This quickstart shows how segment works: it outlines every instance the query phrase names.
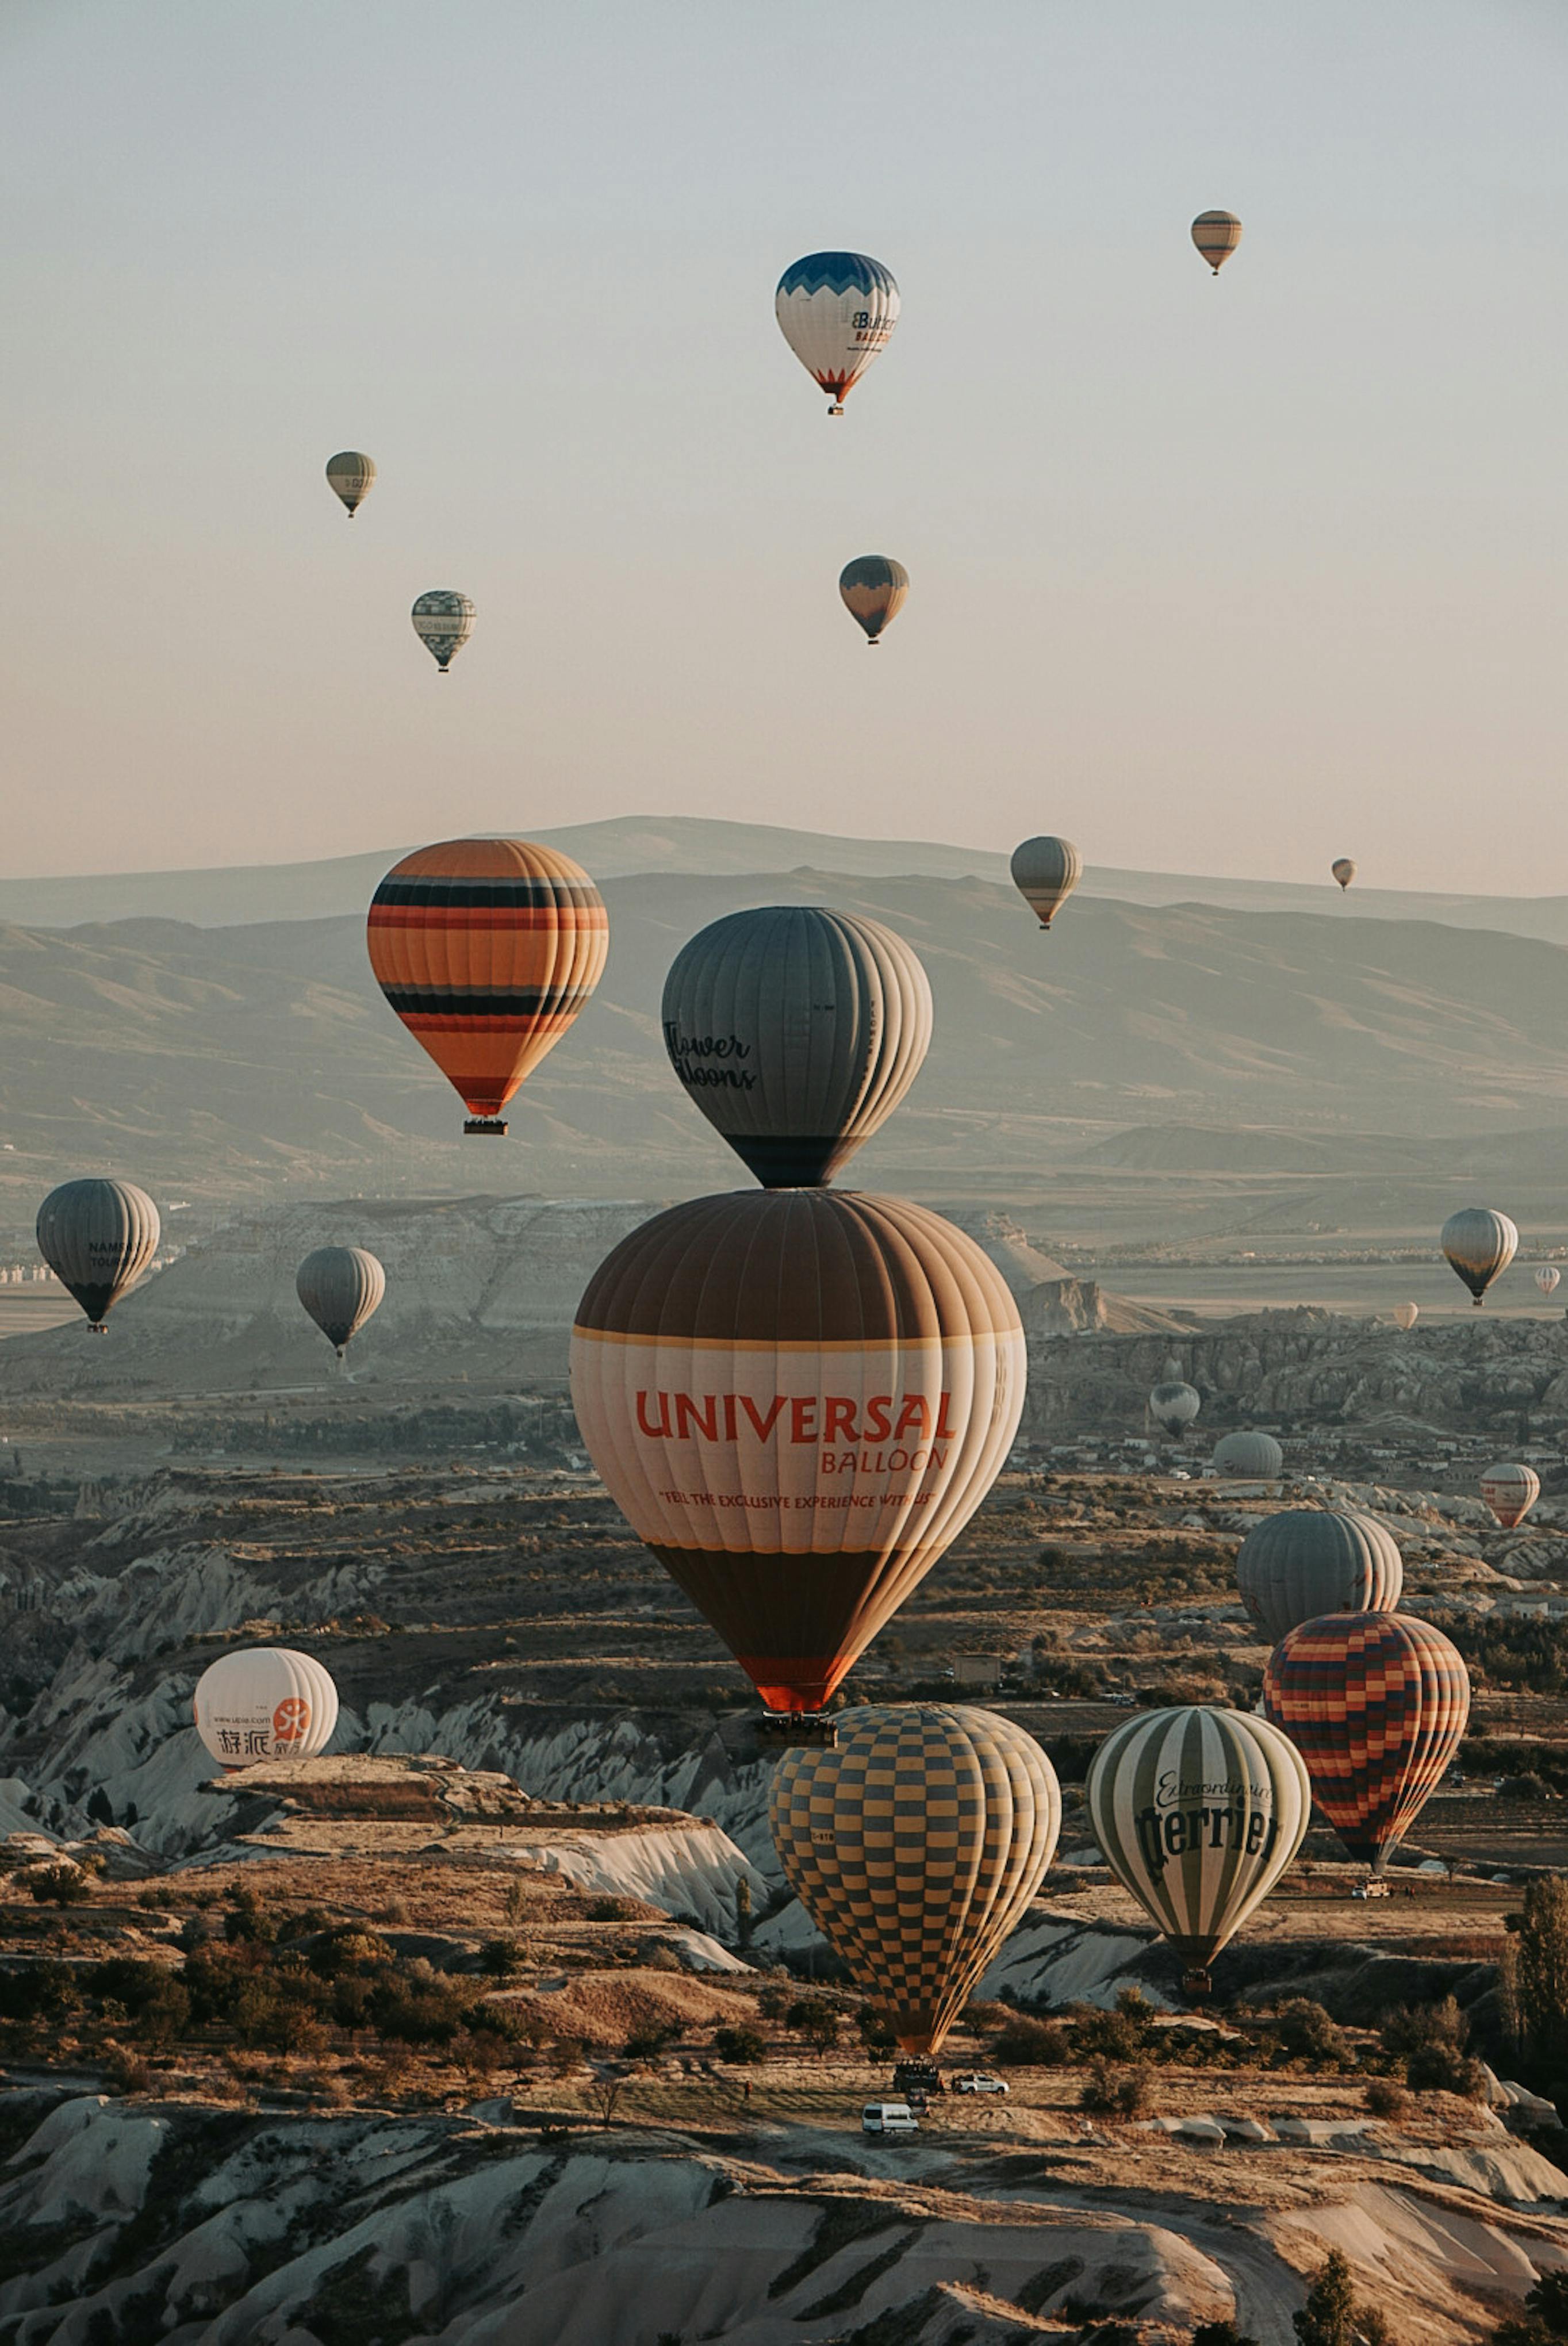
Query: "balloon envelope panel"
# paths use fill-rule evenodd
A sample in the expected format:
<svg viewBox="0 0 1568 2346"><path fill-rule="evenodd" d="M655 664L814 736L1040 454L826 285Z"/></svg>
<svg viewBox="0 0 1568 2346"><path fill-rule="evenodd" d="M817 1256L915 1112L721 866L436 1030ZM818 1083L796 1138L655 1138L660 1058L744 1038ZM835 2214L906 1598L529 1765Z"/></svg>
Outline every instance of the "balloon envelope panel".
<svg viewBox="0 0 1568 2346"><path fill-rule="evenodd" d="M109 1310L142 1276L155 1258L160 1237L160 1218L153 1199L136 1185L115 1178L82 1178L60 1185L46 1197L37 1215L36 1236L40 1253L96 1327L100 1329Z"/></svg>
<svg viewBox="0 0 1568 2346"><path fill-rule="evenodd" d="M1298 1508L1268 1517L1246 1535L1237 1556L1237 1589L1249 1614L1274 1645L1304 1622L1331 1613L1393 1612L1402 1593L1402 1556L1391 1534L1373 1518L1353 1511Z"/></svg>
<svg viewBox="0 0 1568 2346"><path fill-rule="evenodd" d="M311 1656L285 1648L249 1648L225 1655L209 1666L199 1680L194 1696L195 1724L208 1751L228 1769L285 1759L304 1760L322 1752L336 1726L339 1707L337 1690L329 1671Z"/></svg>
<svg viewBox="0 0 1568 2346"><path fill-rule="evenodd" d="M625 1516L707 1617L773 1708L819 1709L859 1655L971 1517L1005 1460L1022 1413L1026 1360L1018 1310L1001 1275L975 1242L928 1209L894 1198L805 1189L743 1192L694 1200L656 1217L616 1247L596 1271L580 1303L572 1339L572 1394L586 1448Z"/></svg>
<svg viewBox="0 0 1568 2346"><path fill-rule="evenodd" d="M1022 1919L1052 1862L1060 1831L1062 1795L1044 1751L1020 1727L994 1714L968 1707L898 1705L847 1710L837 1719L837 1747L787 1752L774 1780L769 1817L779 1860L809 1914L863 1987L881 2003L905 2051L933 2055L1006 1937Z"/></svg>
<svg viewBox="0 0 1568 2346"><path fill-rule="evenodd" d="M366 938L372 970L392 1008L451 1082L475 1117L494 1118L577 1015L600 979L608 948L607 913L595 883L571 858L524 840L496 838L453 841L426 847L403 859L379 885L370 910Z"/></svg>
<svg viewBox="0 0 1568 2346"><path fill-rule="evenodd" d="M1107 1863L1189 1965L1207 1966L1273 1888L1301 1844L1310 1818L1311 1794L1305 1767L1286 1736L1258 1718L1218 1708L1176 1708L1128 1721L1106 1739L1091 1763L1084 1786L1089 1821Z"/></svg>
<svg viewBox="0 0 1568 2346"><path fill-rule="evenodd" d="M1462 1658L1445 1635L1418 1617L1382 1612L1330 1616L1306 1623L1290 1632L1269 1658L1263 1685L1267 1717L1288 1734L1306 1761L1316 1800L1352 1856L1380 1862L1407 1833L1454 1757L1468 1721L1471 1681Z"/></svg>
<svg viewBox="0 0 1568 2346"><path fill-rule="evenodd" d="M758 1178L769 1187L815 1186L830 1178L902 1101L923 1063L933 1029L931 990L919 957L899 935L876 922L815 907L776 906L733 913L704 929L677 955L666 982L661 1010L666 1046L677 1076L705 1114Z"/></svg>

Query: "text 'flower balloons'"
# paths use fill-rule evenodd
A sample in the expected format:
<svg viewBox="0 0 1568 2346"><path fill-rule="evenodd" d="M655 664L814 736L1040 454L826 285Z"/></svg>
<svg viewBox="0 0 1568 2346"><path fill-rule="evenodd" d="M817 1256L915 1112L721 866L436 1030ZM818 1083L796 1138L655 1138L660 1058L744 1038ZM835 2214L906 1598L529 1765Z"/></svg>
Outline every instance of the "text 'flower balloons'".
<svg viewBox="0 0 1568 2346"><path fill-rule="evenodd" d="M1475 1306L1481 1307L1487 1289L1512 1261L1519 1242L1519 1231L1510 1218L1492 1209L1466 1208L1450 1216L1441 1229L1441 1244L1449 1264L1471 1291Z"/></svg>
<svg viewBox="0 0 1568 2346"><path fill-rule="evenodd" d="M1470 1679L1463 1658L1444 1634L1417 1616L1360 1611L1313 1619L1292 1630L1274 1651L1265 1670L1263 1695L1267 1717L1290 1737L1306 1763L1316 1800L1352 1857L1368 1860L1380 1872L1393 1849L1409 1831L1456 1754L1470 1714Z"/></svg>
<svg viewBox="0 0 1568 2346"><path fill-rule="evenodd" d="M330 458L325 468L328 483L345 507L351 521L376 480L376 467L371 456L356 451L342 451Z"/></svg>
<svg viewBox="0 0 1568 2346"><path fill-rule="evenodd" d="M775 906L729 914L703 930L682 949L666 979L661 1013L667 1049L679 1081L757 1178L769 1187L816 1186L830 1179L901 1102L923 1063L933 1029L931 989L920 959L897 933L869 919L815 907Z"/></svg>
<svg viewBox="0 0 1568 2346"><path fill-rule="evenodd" d="M384 1297L386 1282L383 1267L374 1254L357 1247L329 1246L312 1250L300 1265L295 1283L299 1300L342 1359L347 1343L376 1311Z"/></svg>
<svg viewBox="0 0 1568 2346"><path fill-rule="evenodd" d="M470 1109L467 1132L505 1133L499 1112L574 1021L599 982L608 948L608 918L599 892L579 864L555 851L514 838L454 840L421 849L396 864L376 890L368 917L367 945L373 973L393 1011L437 1065Z"/></svg>
<svg viewBox="0 0 1568 2346"><path fill-rule="evenodd" d="M1083 868L1081 854L1071 842L1049 834L1024 840L1013 852L1010 866L1013 881L1038 918L1042 929L1050 931L1054 915L1080 881Z"/></svg>
<svg viewBox="0 0 1568 2346"><path fill-rule="evenodd" d="M791 350L830 398L829 415L842 415L844 399L890 341L901 311L899 287L886 266L866 255L849 252L819 252L803 257L786 270L776 289L776 316Z"/></svg>
<svg viewBox="0 0 1568 2346"><path fill-rule="evenodd" d="M1186 1969L1188 1992L1206 1992L1209 1964L1274 1887L1298 1851L1310 1819L1311 1795L1305 1767L1286 1736L1252 1715L1213 1707L1167 1708L1125 1723L1106 1739L1092 1760L1084 1784L1088 1821L1108 1865L1174 1946Z"/></svg>
<svg viewBox="0 0 1568 2346"><path fill-rule="evenodd" d="M1245 1535L1237 1556L1237 1586L1247 1611L1274 1645L1303 1622L1331 1613L1393 1612L1403 1590L1402 1556L1391 1534L1372 1517L1356 1512L1296 1508L1268 1517Z"/></svg>
<svg viewBox="0 0 1568 2346"><path fill-rule="evenodd" d="M626 1520L708 1619L772 1709L816 1711L976 1510L1010 1452L1024 1400L1025 1349L1018 1310L1000 1272L974 1241L929 1209L898 1199L820 1189L748 1191L693 1200L657 1215L615 1248L592 1278L579 1306L571 1347L572 1397L587 1451Z"/></svg>
<svg viewBox="0 0 1568 2346"><path fill-rule="evenodd" d="M996 1714L970 1707L900 1705L848 1709L837 1719L835 1748L788 1750L776 1772L769 1802L769 1825L781 1866L808 1912L861 1987L881 2004L905 2053L933 2056L1002 1944L1023 1916L1052 1861L1061 1827L1061 1792L1050 1760L1025 1730Z"/></svg>
<svg viewBox="0 0 1568 2346"><path fill-rule="evenodd" d="M160 1218L153 1199L137 1185L117 1179L88 1178L69 1181L51 1191L39 1209L36 1228L36 1244L46 1262L85 1311L93 1332L102 1334L107 1313L141 1277L154 1260L160 1239Z"/></svg>
<svg viewBox="0 0 1568 2346"><path fill-rule="evenodd" d="M477 616L473 600L456 590L428 590L417 598L410 613L414 631L435 660L442 676L447 674L452 660L472 635Z"/></svg>
<svg viewBox="0 0 1568 2346"><path fill-rule="evenodd" d="M857 557L845 566L839 579L840 593L846 608L868 638L871 648L875 648L882 632L901 608L909 592L909 574L902 565L891 557L877 555Z"/></svg>
<svg viewBox="0 0 1568 2346"><path fill-rule="evenodd" d="M226 1768L234 1769L280 1760L303 1760L322 1752L337 1724L339 1703L335 1684L325 1668L310 1656L285 1647L245 1648L221 1656L202 1673L194 1693L195 1725L208 1751Z"/></svg>
<svg viewBox="0 0 1568 2346"><path fill-rule="evenodd" d="M1513 1529L1530 1511L1541 1493L1540 1476L1528 1465L1510 1463L1493 1465L1481 1475L1480 1486L1482 1498L1503 1529Z"/></svg>

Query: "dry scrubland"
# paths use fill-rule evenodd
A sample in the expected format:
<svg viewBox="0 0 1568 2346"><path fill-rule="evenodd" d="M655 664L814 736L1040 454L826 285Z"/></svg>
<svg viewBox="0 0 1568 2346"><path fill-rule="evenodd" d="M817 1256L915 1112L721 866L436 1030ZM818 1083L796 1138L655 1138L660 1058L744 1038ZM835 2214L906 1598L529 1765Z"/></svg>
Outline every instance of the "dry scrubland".
<svg viewBox="0 0 1568 2346"><path fill-rule="evenodd" d="M24 1471L0 1482L4 1646L0 2028L12 2165L0 2203L0 2340L388 2341L861 2341L861 2346L947 2346L1084 2331L1175 2340L1219 2317L1277 2346L1329 2247L1341 2245L1402 2341L1480 2338L1539 2271L1568 2267L1557 2132L1488 2106L1481 2070L1553 2086L1545 2052L1521 2044L1498 1968L1532 1877L1568 1860L1557 1575L1568 1563L1552 1487L1528 1536L1488 1530L1460 1459L1435 1493L1395 1460L1384 1483L1318 1486L1378 1507L1405 1548L1408 1599L1460 1638L1481 1689L1462 1772L1421 1820L1420 1851L1453 1860L1453 1878L1407 1871L1390 1901L1358 1904L1331 1836L1316 1833L1280 1896L1217 1967L1217 2027L1178 2025L1176 1967L1085 1842L1079 1785L1094 1741L1138 1701L1253 1698L1265 1657L1230 1594L1237 1539L1280 1495L1131 1473L1013 1472L855 1675L850 1698L952 1694L956 1656L1003 1660L998 1700L1051 1749L1067 1789L1062 1859L951 2051L1008 2077L1007 2100L944 2100L915 2142L868 2142L857 2113L889 2074L864 1998L839 1976L777 1877L764 1826L768 1772L734 1669L589 1478L547 1464L572 1438L555 1401L520 1404L510 1455L481 1395L428 1424L423 1464L377 1456L384 1404L350 1392L243 1400L22 1403L11 1421ZM381 1757L215 1786L186 1721L193 1677L226 1643L281 1635L324 1659L343 1690L343 1744Z"/></svg>

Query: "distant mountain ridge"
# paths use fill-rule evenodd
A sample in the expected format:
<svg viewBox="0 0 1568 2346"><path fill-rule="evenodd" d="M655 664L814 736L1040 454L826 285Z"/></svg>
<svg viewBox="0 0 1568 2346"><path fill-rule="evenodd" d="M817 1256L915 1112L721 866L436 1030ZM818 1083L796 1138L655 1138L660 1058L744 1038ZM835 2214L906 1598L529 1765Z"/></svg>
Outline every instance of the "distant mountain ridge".
<svg viewBox="0 0 1568 2346"><path fill-rule="evenodd" d="M855 878L975 878L1010 885L1006 854L952 843L842 837L764 824L683 816L630 816L582 824L535 829L523 819L497 826L524 831L575 857L600 881L661 873L701 878L816 870ZM46 928L140 919L176 920L209 927L361 913L382 876L415 842L407 845L314 862L186 871L0 880L0 921ZM1095 862L1092 842L1079 841L1089 861L1079 893L1152 907L1195 903L1233 910L1317 913L1338 919L1420 919L1568 944L1568 896L1504 897L1356 887L1343 898L1328 876L1298 882L1144 872Z"/></svg>

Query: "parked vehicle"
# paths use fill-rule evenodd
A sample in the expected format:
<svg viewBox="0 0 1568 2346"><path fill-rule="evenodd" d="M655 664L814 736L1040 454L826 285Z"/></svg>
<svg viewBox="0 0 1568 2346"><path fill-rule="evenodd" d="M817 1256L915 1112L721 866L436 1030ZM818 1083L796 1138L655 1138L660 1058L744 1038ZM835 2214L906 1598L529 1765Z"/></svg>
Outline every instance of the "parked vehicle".
<svg viewBox="0 0 1568 2346"><path fill-rule="evenodd" d="M919 2130L919 2121L906 2101L877 2101L865 2104L862 2112L862 2131L866 2134L911 2134Z"/></svg>
<svg viewBox="0 0 1568 2346"><path fill-rule="evenodd" d="M991 2073L976 2072L958 2075L952 2081L953 2090L960 2094L1008 2096L1010 2089L1007 2084Z"/></svg>

